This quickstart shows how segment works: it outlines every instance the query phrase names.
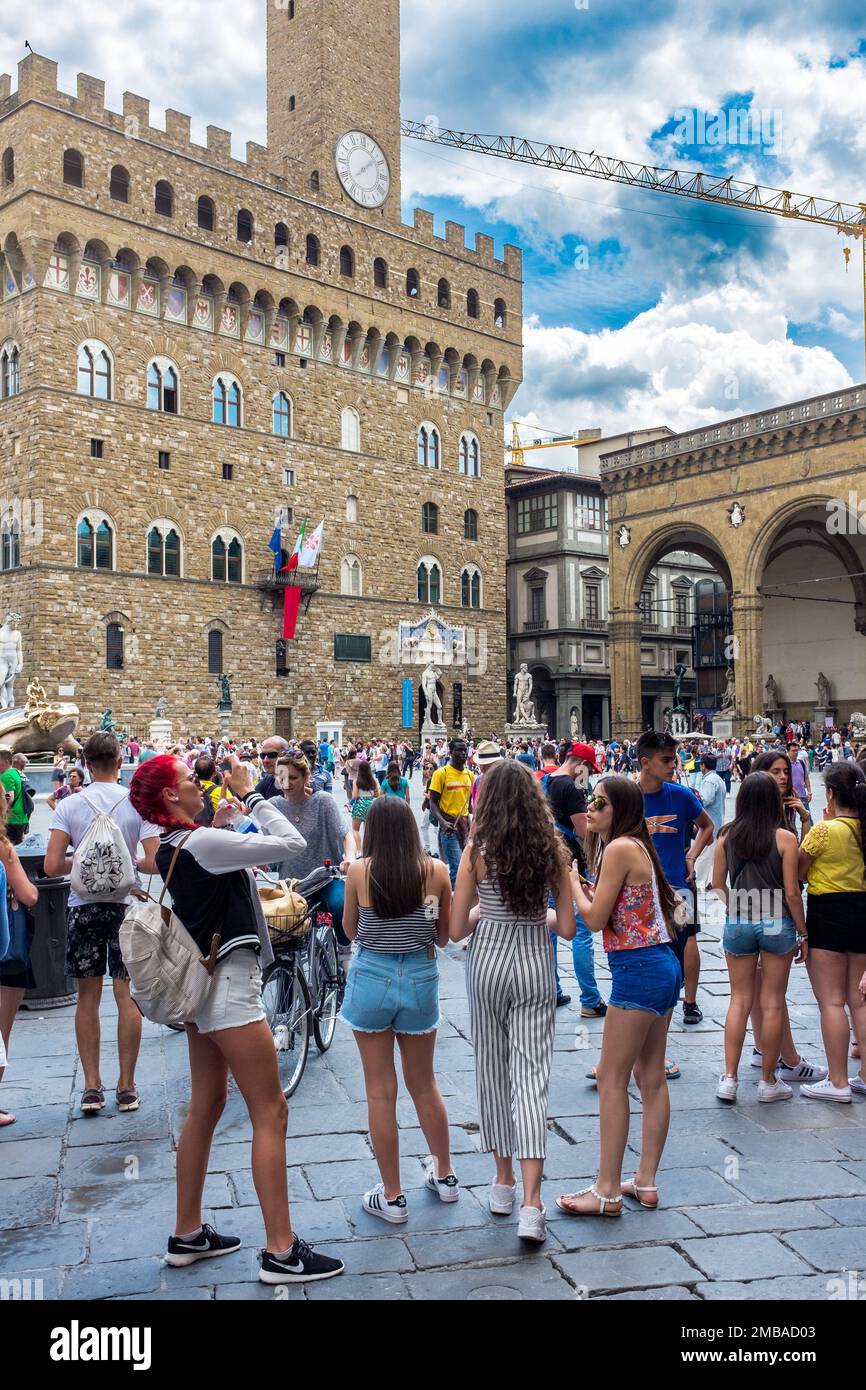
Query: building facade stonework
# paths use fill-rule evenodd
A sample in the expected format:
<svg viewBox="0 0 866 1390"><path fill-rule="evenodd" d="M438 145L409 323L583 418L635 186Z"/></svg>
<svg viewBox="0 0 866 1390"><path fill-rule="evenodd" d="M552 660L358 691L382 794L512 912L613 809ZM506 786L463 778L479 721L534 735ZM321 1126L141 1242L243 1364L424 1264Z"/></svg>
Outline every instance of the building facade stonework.
<svg viewBox="0 0 866 1390"><path fill-rule="evenodd" d="M500 728L505 714L505 524L501 416L521 380L521 257L513 246L498 260L486 235L466 249L463 228L449 222L441 239L428 212L403 225L399 199L399 9L397 0L310 0L268 12L268 149L248 144L246 162L232 158L229 133L208 126L206 147L190 143L190 117L168 110L165 131L150 126L148 101L127 92L121 114L105 110L103 82L80 74L75 97L58 91L55 63L32 53L19 66L17 92L0 77L0 245L4 286L0 313L0 457L3 463L3 603L22 615L26 681L38 674L51 695L72 684L86 730L108 705L121 728L145 722L164 693L177 735L215 728L219 666L232 679L232 733L309 732L327 715L351 737L403 729L406 678L413 680L412 725L418 731L420 667L394 661L392 636L433 609L447 627L466 629L468 650L485 658L443 671L443 698L449 724L456 703L474 729ZM326 523L319 569L308 573L296 638L280 657L282 589L268 545L280 508L291 509L282 544L289 551L302 519ZM369 638L369 659L335 660L347 638Z"/></svg>

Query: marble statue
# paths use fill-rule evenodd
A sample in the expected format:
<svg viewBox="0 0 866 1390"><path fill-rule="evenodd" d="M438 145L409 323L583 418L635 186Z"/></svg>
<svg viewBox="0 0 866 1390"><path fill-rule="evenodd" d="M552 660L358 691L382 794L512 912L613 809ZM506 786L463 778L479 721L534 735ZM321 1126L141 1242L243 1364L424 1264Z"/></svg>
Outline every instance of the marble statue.
<svg viewBox="0 0 866 1390"><path fill-rule="evenodd" d="M772 721L767 717L760 715L755 715L753 718L755 726L754 732L756 737L767 737L773 735L773 728Z"/></svg>
<svg viewBox="0 0 866 1390"><path fill-rule="evenodd" d="M766 703L768 708L775 709L779 708L779 690L776 682L771 672L764 687L767 696Z"/></svg>
<svg viewBox="0 0 866 1390"><path fill-rule="evenodd" d="M167 702L165 696L160 696L156 706L155 714L155 718L160 719L165 719L167 716Z"/></svg>
<svg viewBox="0 0 866 1390"><path fill-rule="evenodd" d="M736 694L735 675L733 667L729 666L726 672L726 686L722 697L722 701L720 707L720 712L727 710L734 710L736 706Z"/></svg>
<svg viewBox="0 0 866 1390"><path fill-rule="evenodd" d="M578 739L579 735L579 721L577 711L575 707L572 707L570 714L570 734L573 741Z"/></svg>
<svg viewBox="0 0 866 1390"><path fill-rule="evenodd" d="M535 724L535 706L531 698L533 686L533 678L529 671L526 663L522 663L514 679L513 694L515 702L515 709L513 720L515 726Z"/></svg>
<svg viewBox="0 0 866 1390"><path fill-rule="evenodd" d="M827 677L820 670L815 684L818 694L818 707L825 708L830 707L831 696L830 683ZM2 630L0 630L0 638L2 638Z"/></svg>
<svg viewBox="0 0 866 1390"><path fill-rule="evenodd" d="M858 711L852 711L848 721L852 736L859 739L866 737L866 715Z"/></svg>
<svg viewBox="0 0 866 1390"><path fill-rule="evenodd" d="M8 612L0 629L0 709L6 710L14 707L14 680L23 668L22 640L19 628L20 616L14 612Z"/></svg>
<svg viewBox="0 0 866 1390"><path fill-rule="evenodd" d="M421 678L421 685L426 701L425 725L438 726L443 725L442 709L437 687L441 673L431 659L423 670Z"/></svg>

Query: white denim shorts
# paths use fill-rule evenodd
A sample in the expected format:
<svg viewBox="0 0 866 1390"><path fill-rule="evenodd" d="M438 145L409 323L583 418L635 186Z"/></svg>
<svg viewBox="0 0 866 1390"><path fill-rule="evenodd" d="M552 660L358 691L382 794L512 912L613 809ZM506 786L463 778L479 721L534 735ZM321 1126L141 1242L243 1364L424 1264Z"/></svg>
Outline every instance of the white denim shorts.
<svg viewBox="0 0 866 1390"><path fill-rule="evenodd" d="M199 1032L205 1034L248 1025L265 1018L262 1006L261 989L262 977L257 953L247 948L238 948L216 967L208 999L194 1021Z"/></svg>

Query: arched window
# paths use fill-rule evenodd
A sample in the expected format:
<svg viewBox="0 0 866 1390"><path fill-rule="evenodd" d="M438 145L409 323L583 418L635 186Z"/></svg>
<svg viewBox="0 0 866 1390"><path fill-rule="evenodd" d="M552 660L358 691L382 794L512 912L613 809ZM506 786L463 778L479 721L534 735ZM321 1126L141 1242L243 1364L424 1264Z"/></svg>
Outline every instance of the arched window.
<svg viewBox="0 0 866 1390"><path fill-rule="evenodd" d="M109 622L106 628L106 667L110 670L122 670L124 665L124 630L121 624L114 622Z"/></svg>
<svg viewBox="0 0 866 1390"><path fill-rule="evenodd" d="M467 476L480 477L480 447L478 439L472 434L465 431L460 437L459 446L459 472Z"/></svg>
<svg viewBox="0 0 866 1390"><path fill-rule="evenodd" d="M356 495L350 493L347 497L346 502L346 519L348 523L356 524L358 520L358 499Z"/></svg>
<svg viewBox="0 0 866 1390"><path fill-rule="evenodd" d="M20 567L20 524L14 520L14 516L10 514L5 518L0 529L0 569L5 571Z"/></svg>
<svg viewBox="0 0 866 1390"><path fill-rule="evenodd" d="M253 239L253 218L251 212L246 209L240 209L237 214L237 240L242 243L250 243Z"/></svg>
<svg viewBox="0 0 866 1390"><path fill-rule="evenodd" d="M305 259L307 264L313 266L319 266L320 262L320 244L318 238L313 234L308 234L306 240L306 250Z"/></svg>
<svg viewBox="0 0 866 1390"><path fill-rule="evenodd" d="M223 674L223 632L218 629L211 629L208 633L208 674Z"/></svg>
<svg viewBox="0 0 866 1390"><path fill-rule="evenodd" d="M441 439L438 429L432 424L424 421L419 428L417 439L418 461L420 465L439 470L441 463Z"/></svg>
<svg viewBox="0 0 866 1390"><path fill-rule="evenodd" d="M273 434L286 438L291 437L292 419L291 401L285 392L278 392L273 399Z"/></svg>
<svg viewBox="0 0 866 1390"><path fill-rule="evenodd" d="M474 566L466 566L461 573L461 607L477 609L481 607L481 578L480 571Z"/></svg>
<svg viewBox="0 0 866 1390"><path fill-rule="evenodd" d="M168 217L173 217L174 209L174 193L171 185L166 180L159 180L155 186L154 203L155 209L158 214Z"/></svg>
<svg viewBox="0 0 866 1390"><path fill-rule="evenodd" d="M63 156L63 182L72 187L83 188L84 162L83 157L79 151L74 149L67 149Z"/></svg>
<svg viewBox="0 0 866 1390"><path fill-rule="evenodd" d="M439 533L439 509L436 503L430 502L425 502L422 506L422 532L435 535Z"/></svg>
<svg viewBox="0 0 866 1390"><path fill-rule="evenodd" d="M420 293L420 277L417 269L412 268L407 271L406 282L406 292L409 297L418 297Z"/></svg>
<svg viewBox="0 0 866 1390"><path fill-rule="evenodd" d="M2 179L4 187L14 182L15 175L14 164L14 150L10 147L3 152L2 161Z"/></svg>
<svg viewBox="0 0 866 1390"><path fill-rule="evenodd" d="M360 418L357 411L349 407L342 409L341 418L341 447L345 450L353 452L360 452L361 447L360 430Z"/></svg>
<svg viewBox="0 0 866 1390"><path fill-rule="evenodd" d="M89 341L82 344L78 351L77 365L78 371L77 393L99 399L108 400L112 399L112 361L108 350L101 342Z"/></svg>
<svg viewBox="0 0 866 1390"><path fill-rule="evenodd" d="M467 293L467 313L470 318L479 318L479 297L476 290L470 289Z"/></svg>
<svg viewBox="0 0 866 1390"><path fill-rule="evenodd" d="M0 353L0 396L4 399L20 394L20 354L17 342L6 343Z"/></svg>
<svg viewBox="0 0 866 1390"><path fill-rule="evenodd" d="M505 329L507 322L507 314L505 300L501 298L497 298L494 303L494 327L501 329Z"/></svg>
<svg viewBox="0 0 866 1390"><path fill-rule="evenodd" d="M342 559L341 566L341 594L347 596L358 597L362 596L362 568L360 562L356 556L350 555Z"/></svg>
<svg viewBox="0 0 866 1390"><path fill-rule="evenodd" d="M228 373L223 373L214 380L212 396L213 402L213 422L237 428L242 425L242 391L239 383L235 377Z"/></svg>
<svg viewBox="0 0 866 1390"><path fill-rule="evenodd" d="M217 533L212 542L212 580L217 582L242 583L243 554L241 540L234 532L224 531Z"/></svg>
<svg viewBox="0 0 866 1390"><path fill-rule="evenodd" d="M354 255L351 248L347 245L343 245L340 249L340 273L343 277L354 278Z"/></svg>
<svg viewBox="0 0 866 1390"><path fill-rule="evenodd" d="M164 358L155 358L148 364L147 381L147 408L174 414L178 414L178 373L173 363Z"/></svg>
<svg viewBox="0 0 866 1390"><path fill-rule="evenodd" d="M309 180L309 187L311 192L316 193L320 193L320 177L318 169L311 172Z"/></svg>
<svg viewBox="0 0 866 1390"><path fill-rule="evenodd" d="M104 515L97 513L88 513L79 520L77 528L77 567L101 570L113 570L114 533L111 525Z"/></svg>
<svg viewBox="0 0 866 1390"><path fill-rule="evenodd" d="M212 199L206 195L202 195L198 198L197 207L197 223L199 228L209 231L214 231L215 225L215 205Z"/></svg>
<svg viewBox="0 0 866 1390"><path fill-rule="evenodd" d="M451 295L450 284L447 279L442 278L438 281L437 292L437 307L445 309L451 309Z"/></svg>
<svg viewBox="0 0 866 1390"><path fill-rule="evenodd" d="M417 597L419 602L433 604L441 603L442 589L442 574L438 561L430 557L424 557L419 563L417 569Z"/></svg>
<svg viewBox="0 0 866 1390"><path fill-rule="evenodd" d="M279 222L275 225L274 234L274 244L276 249L289 247L289 236L287 224Z"/></svg>
<svg viewBox="0 0 866 1390"><path fill-rule="evenodd" d="M477 541L478 537L478 513L473 509L467 509L464 513L464 538L473 541Z"/></svg>
<svg viewBox="0 0 866 1390"><path fill-rule="evenodd" d="M147 574L180 577L181 573L181 539L175 527L168 521L156 521L148 532L147 541Z"/></svg>
<svg viewBox="0 0 866 1390"><path fill-rule="evenodd" d="M388 269L386 261L380 257L374 258L373 269L374 287L385 289L388 285Z"/></svg>
<svg viewBox="0 0 866 1390"><path fill-rule="evenodd" d="M111 168L109 188L110 199L124 203L129 203L129 189L130 185L129 174L125 167L116 165Z"/></svg>

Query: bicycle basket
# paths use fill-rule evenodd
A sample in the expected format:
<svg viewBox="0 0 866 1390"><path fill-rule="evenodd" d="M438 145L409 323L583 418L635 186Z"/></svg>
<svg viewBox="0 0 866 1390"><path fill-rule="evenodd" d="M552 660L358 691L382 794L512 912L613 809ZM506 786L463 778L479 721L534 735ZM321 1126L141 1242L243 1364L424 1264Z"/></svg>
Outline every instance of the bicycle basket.
<svg viewBox="0 0 866 1390"><path fill-rule="evenodd" d="M276 883L258 883L258 891L263 912L272 944L285 944L303 939L312 929L313 924L306 899L297 891L298 880L294 879L289 881L281 880Z"/></svg>

